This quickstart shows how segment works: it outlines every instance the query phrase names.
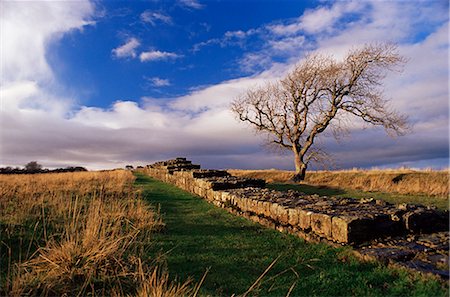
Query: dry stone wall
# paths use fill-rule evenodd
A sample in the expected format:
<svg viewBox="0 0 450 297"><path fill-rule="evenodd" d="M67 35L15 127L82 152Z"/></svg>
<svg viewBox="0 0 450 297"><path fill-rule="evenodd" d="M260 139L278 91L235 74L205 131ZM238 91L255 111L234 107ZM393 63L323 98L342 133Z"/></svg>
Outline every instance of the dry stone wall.
<svg viewBox="0 0 450 297"><path fill-rule="evenodd" d="M409 204L393 205L380 200L339 198L305 194L293 191L283 192L267 189L263 180L235 177L222 170L204 170L184 158L178 158L173 160L165 161L146 166L143 171L153 177L176 186L201 197L217 206L224 208L233 213L245 217L268 227L299 236L309 241L324 241L331 244L348 244L353 246L356 254L363 258L382 261L426 273L430 273L449 279L449 211L439 211L433 208Z"/></svg>
<svg viewBox="0 0 450 297"><path fill-rule="evenodd" d="M228 172L220 170L202 170L199 165L193 164L184 158L160 162L146 166L145 171L150 176L175 185L180 188L197 195L218 206L262 224L279 230L296 234L306 239L318 241L324 240L335 243L357 245L376 239L400 235L426 233L441 231L448 231L448 212L442 212L432 208L414 205L393 205L380 200L339 198L305 194L293 191L284 192L276 191L265 188L265 181L261 180L231 176Z"/></svg>

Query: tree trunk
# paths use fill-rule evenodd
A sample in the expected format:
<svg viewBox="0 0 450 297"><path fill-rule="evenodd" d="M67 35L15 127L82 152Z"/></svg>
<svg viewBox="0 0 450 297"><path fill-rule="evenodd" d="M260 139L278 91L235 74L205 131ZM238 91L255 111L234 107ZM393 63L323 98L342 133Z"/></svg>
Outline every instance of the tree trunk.
<svg viewBox="0 0 450 297"><path fill-rule="evenodd" d="M303 181L305 178L307 168L307 164L303 161L303 156L300 156L296 149L294 149L295 159L295 173L292 179L292 181L296 182Z"/></svg>

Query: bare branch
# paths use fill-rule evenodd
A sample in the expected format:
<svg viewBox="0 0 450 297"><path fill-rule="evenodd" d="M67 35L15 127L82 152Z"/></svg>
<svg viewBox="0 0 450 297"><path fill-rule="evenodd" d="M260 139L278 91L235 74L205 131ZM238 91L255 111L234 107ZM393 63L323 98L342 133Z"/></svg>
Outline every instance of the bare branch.
<svg viewBox="0 0 450 297"><path fill-rule="evenodd" d="M240 120L248 123L258 131L268 135L268 142L283 149L289 148L294 152L297 171L306 169L308 162L317 161L325 154L319 150L314 148L315 139L330 127L336 138L347 130L344 124L348 115L355 116L372 125L382 126L391 135L403 135L408 129L407 118L392 109L383 95L382 88L382 82L388 71L400 71L406 60L398 54L396 46L392 44L371 44L353 50L340 62L331 57L318 54L311 54L298 64L285 78L258 88L252 88L233 102L231 108Z"/></svg>

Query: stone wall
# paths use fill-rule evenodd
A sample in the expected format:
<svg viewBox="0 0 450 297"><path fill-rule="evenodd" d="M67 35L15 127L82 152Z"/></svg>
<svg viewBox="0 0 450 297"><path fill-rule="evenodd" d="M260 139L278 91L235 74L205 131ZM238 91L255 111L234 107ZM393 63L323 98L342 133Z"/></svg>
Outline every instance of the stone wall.
<svg viewBox="0 0 450 297"><path fill-rule="evenodd" d="M429 233L440 231L448 231L448 211L444 212L428 207L413 205L393 205L380 200L339 198L305 194L293 191L283 192L267 189L263 180L243 178L232 176L227 171L215 170L202 170L199 165L193 164L184 158L160 162L145 167L144 172L153 177L195 194L220 207L269 227L295 234L308 240L315 241L326 241L341 244L357 245L377 239L393 236L405 236L409 234Z"/></svg>

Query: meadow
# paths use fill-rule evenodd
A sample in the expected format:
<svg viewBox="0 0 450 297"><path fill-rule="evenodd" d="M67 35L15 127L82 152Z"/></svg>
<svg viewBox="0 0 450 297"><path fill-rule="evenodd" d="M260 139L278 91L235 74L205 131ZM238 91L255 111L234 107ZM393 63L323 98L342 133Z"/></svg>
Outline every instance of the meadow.
<svg viewBox="0 0 450 297"><path fill-rule="evenodd" d="M141 194L133 187L134 177L129 171L108 171L104 172L90 172L28 175L0 175L0 253L1 257L0 270L0 296L84 296L88 295L113 296L178 296L192 289L187 283L179 284L170 282L166 271L156 265L147 255L145 251L151 243L153 234L165 226L156 212L145 202L141 199Z"/></svg>
<svg viewBox="0 0 450 297"><path fill-rule="evenodd" d="M232 175L246 177L263 179L269 183L268 187L278 190L295 190L309 194L316 194L328 196L333 196L353 198L367 198L382 199L393 204L402 203L422 204L424 205L437 207L441 209L448 209L449 187L449 170L436 171L432 170L415 170L407 169L385 170L362 170L358 169L350 170L328 171L308 171L304 182L298 183L292 183L290 180L294 173L291 171L273 170L228 170Z"/></svg>

